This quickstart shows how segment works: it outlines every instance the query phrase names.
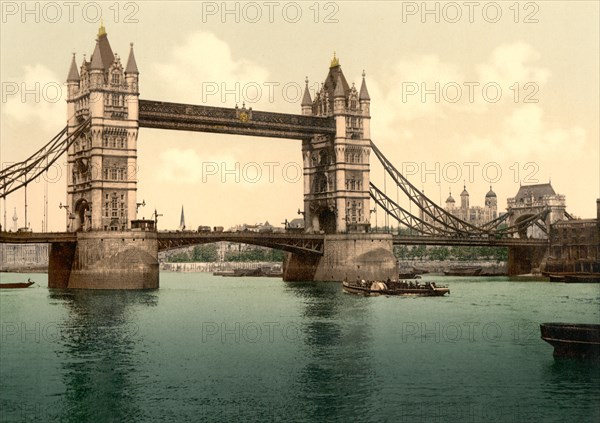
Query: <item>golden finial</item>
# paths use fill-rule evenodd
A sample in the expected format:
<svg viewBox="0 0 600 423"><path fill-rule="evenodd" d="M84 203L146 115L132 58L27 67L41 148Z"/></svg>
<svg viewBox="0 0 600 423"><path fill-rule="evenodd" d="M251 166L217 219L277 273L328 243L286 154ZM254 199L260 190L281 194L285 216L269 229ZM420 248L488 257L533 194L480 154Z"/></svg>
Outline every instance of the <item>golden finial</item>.
<svg viewBox="0 0 600 423"><path fill-rule="evenodd" d="M330 68L332 68L341 65L339 64L339 60L336 56L336 52L334 50L334 55L332 60L331 61Z"/></svg>
<svg viewBox="0 0 600 423"><path fill-rule="evenodd" d="M98 37L105 35L106 35L106 31L103 23L103 19L101 17L101 21L100 26L98 32Z"/></svg>

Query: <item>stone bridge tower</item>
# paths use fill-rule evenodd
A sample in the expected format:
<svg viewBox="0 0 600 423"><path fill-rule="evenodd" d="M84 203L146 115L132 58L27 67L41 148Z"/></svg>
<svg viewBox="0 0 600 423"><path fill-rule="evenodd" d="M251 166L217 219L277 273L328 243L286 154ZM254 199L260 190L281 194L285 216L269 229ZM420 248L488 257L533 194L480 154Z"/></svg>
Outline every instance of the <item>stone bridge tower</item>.
<svg viewBox="0 0 600 423"><path fill-rule="evenodd" d="M507 222L508 226L518 225L546 208L550 210L543 223L546 232L536 225L520 225L518 233L519 238L530 238L547 239L553 224L565 218L566 201L565 196L556 193L550 183L542 183L544 184L526 185L521 186L515 197L507 199L508 211L511 215ZM548 253L548 247L529 247L515 246L509 248L508 269L510 275L524 274L543 270Z"/></svg>
<svg viewBox="0 0 600 423"><path fill-rule="evenodd" d="M343 73L338 59L334 55L325 81L312 101L307 81L302 103L302 115L334 117L336 125L336 136L319 135L303 141L302 147L304 174L304 194L305 228L309 231L323 231L329 234L353 232L367 232L370 225L369 165L370 147L370 100L363 72L362 84L359 92L353 83L350 87Z"/></svg>
<svg viewBox="0 0 600 423"><path fill-rule="evenodd" d="M566 203L565 196L556 193L550 183L542 183L544 184L526 185L521 186L515 197L507 199L508 211L512 214L507 224L510 226L517 225L522 221L537 214L547 207L550 211L545 220L546 231L549 233L551 225L565 218ZM530 226L529 228L525 227L519 230L519 238L547 238L547 234L539 228L535 226Z"/></svg>
<svg viewBox="0 0 600 423"><path fill-rule="evenodd" d="M69 231L88 230L130 230L131 220L136 218L137 141L138 131L138 105L139 99L138 72L132 44L126 66L121 63L121 58L112 51L104 26L100 26L94 51L89 62L84 59L78 72L74 54L67 79L68 94L67 101L69 133L73 133L78 126L87 119L91 117L91 128L80 136L68 150L68 169L67 202L70 213Z"/></svg>

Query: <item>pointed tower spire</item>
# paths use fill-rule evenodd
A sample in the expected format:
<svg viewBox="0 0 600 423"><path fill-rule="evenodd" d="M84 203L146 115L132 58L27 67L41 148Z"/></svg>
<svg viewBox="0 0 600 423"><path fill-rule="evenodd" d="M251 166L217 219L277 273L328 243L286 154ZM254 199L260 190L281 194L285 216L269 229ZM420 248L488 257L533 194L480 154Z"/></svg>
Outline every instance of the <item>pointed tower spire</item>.
<svg viewBox="0 0 600 423"><path fill-rule="evenodd" d="M182 205L180 221L180 225L179 228L182 232L185 228L185 224L184 211L183 205Z"/></svg>
<svg viewBox="0 0 600 423"><path fill-rule="evenodd" d="M93 70L100 70L104 71L104 67L101 56L99 42L97 38L95 48L91 58L91 64L90 69Z"/></svg>
<svg viewBox="0 0 600 423"><path fill-rule="evenodd" d="M73 53L72 59L67 79L67 82L79 82L80 80L79 71L78 73L75 57L75 53Z"/></svg>
<svg viewBox="0 0 600 423"><path fill-rule="evenodd" d="M344 98L345 96L345 92L343 83L341 75L341 71L338 75L336 82L336 86L333 94L334 98Z"/></svg>
<svg viewBox="0 0 600 423"><path fill-rule="evenodd" d="M368 92L366 83L365 78L366 75L364 70L363 69L362 78L362 82L359 95L359 100L370 101L370 97Z"/></svg>
<svg viewBox="0 0 600 423"><path fill-rule="evenodd" d="M130 43L130 51L125 71L125 74L139 74L138 68L136 62L133 49L133 43Z"/></svg>
<svg viewBox="0 0 600 423"><path fill-rule="evenodd" d="M303 97L302 101L301 106L312 106L312 101L310 93L308 87L308 77L306 77L305 82L305 88Z"/></svg>

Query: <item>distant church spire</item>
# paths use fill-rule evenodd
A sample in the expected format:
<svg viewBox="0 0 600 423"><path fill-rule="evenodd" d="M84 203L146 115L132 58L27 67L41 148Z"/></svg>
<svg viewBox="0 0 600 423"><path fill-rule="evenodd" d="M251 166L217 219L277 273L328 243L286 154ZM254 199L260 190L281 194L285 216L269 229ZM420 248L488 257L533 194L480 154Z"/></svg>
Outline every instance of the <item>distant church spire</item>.
<svg viewBox="0 0 600 423"><path fill-rule="evenodd" d="M184 211L183 204L181 210L181 214L180 221L179 230L183 231L184 230L186 226L185 225Z"/></svg>

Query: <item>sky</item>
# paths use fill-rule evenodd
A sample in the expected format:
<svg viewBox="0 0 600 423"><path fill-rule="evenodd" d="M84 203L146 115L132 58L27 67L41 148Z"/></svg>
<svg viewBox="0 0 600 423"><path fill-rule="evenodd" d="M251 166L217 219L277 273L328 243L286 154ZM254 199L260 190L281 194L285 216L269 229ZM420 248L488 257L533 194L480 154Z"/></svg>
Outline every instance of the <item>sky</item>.
<svg viewBox="0 0 600 423"><path fill-rule="evenodd" d="M67 119L65 82L73 52L80 66L84 53L89 60L102 17L113 51L126 60L132 42L140 74L140 99L234 107L237 103L258 110L299 114L305 77L313 94L325 79L334 51L348 81L360 87L363 70L371 98L371 139L405 175L435 201L443 203L450 192L457 199L465 183L472 205L483 206L485 193L493 186L501 212L522 185L551 182L556 192L566 196L567 210L576 217L596 217L596 198L600 198L599 71L599 1L471 2L175 2L30 2L2 1L1 5L0 76L3 97L0 106L0 160L2 166L28 158L63 128ZM138 216L149 218L156 208L160 216L159 229L178 228L182 205L188 228L266 222L277 225L297 217L303 206L300 141L161 130L141 128L138 139L138 202L144 201ZM28 187L28 221L33 230L42 229L44 197L47 189L49 230L64 230L66 191L64 166L56 166L51 173ZM24 195L21 190L0 203L2 225L5 213L10 228L15 209L23 227ZM371 180L396 199L396 190L371 155ZM372 215L372 225L385 223L382 211ZM397 200L408 207L408 200L399 195Z"/></svg>

